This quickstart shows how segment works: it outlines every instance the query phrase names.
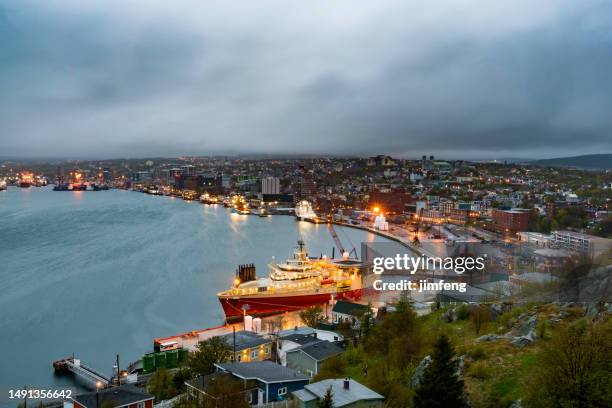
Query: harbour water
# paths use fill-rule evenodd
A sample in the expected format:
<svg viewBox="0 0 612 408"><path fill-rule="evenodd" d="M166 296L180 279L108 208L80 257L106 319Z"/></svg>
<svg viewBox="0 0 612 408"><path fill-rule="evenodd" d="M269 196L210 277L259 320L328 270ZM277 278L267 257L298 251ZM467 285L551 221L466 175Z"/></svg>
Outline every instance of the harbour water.
<svg viewBox="0 0 612 408"><path fill-rule="evenodd" d="M52 192L51 187L22 189L11 187L0 193L0 407L16 407L17 401L8 399L8 390L27 386L31 389L76 389L71 379L53 376L52 361L74 353L90 366L110 375L116 352L121 355L122 366L152 349L152 339L223 323L222 311L215 294L231 285L234 269L241 263L255 263L258 274L267 274L266 266L273 256L282 260L290 254L299 235L305 240L312 255L331 254L333 241L325 226L296 221L288 216L261 217L232 214L221 206L209 206L168 197L150 196L129 191L115 190L96 192ZM338 234L346 247L359 247L361 242L384 239L360 230L337 227Z"/></svg>

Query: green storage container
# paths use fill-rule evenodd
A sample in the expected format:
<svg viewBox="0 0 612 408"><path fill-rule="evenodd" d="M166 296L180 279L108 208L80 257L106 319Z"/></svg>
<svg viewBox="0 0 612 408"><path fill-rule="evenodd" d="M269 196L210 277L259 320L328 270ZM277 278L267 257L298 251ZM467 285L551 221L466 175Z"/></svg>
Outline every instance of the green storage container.
<svg viewBox="0 0 612 408"><path fill-rule="evenodd" d="M144 355L142 359L143 367L143 372L146 373L150 373L154 371L155 371L155 358L153 354L147 354L149 355Z"/></svg>
<svg viewBox="0 0 612 408"><path fill-rule="evenodd" d="M166 354L164 353L155 353L155 368L157 369L166 367Z"/></svg>
<svg viewBox="0 0 612 408"><path fill-rule="evenodd" d="M174 368L178 367L178 350L172 350L167 352L166 353L166 367L169 368Z"/></svg>
<svg viewBox="0 0 612 408"><path fill-rule="evenodd" d="M187 360L188 354L188 350L186 349L181 349L178 349L178 361L179 363L183 363Z"/></svg>

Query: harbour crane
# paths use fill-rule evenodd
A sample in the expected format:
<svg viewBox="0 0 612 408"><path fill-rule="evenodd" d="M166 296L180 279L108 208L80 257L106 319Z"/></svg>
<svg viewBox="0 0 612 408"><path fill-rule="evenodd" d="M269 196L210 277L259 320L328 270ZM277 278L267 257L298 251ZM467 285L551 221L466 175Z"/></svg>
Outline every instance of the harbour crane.
<svg viewBox="0 0 612 408"><path fill-rule="evenodd" d="M341 256L343 256L347 252L342 244L332 223L328 223L328 229L334 241L336 246L340 252ZM349 254L349 256L353 254L354 254L355 258L357 258L357 253L355 248L353 247Z"/></svg>

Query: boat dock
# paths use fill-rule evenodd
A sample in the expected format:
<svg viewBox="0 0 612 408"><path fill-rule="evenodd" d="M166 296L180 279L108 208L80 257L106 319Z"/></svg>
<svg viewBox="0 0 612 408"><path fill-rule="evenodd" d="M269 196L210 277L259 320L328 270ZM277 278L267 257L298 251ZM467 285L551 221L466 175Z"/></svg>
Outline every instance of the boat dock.
<svg viewBox="0 0 612 408"><path fill-rule="evenodd" d="M93 389L107 387L111 382L110 378L96 370L82 363L79 358L69 357L64 359L55 361L53 362L53 366L56 373L61 374L70 373L84 380Z"/></svg>
<svg viewBox="0 0 612 408"><path fill-rule="evenodd" d="M245 329L245 324L242 320L238 322L187 332L167 337L154 339L154 351L157 352L177 348L182 348L191 351L195 350L198 343L214 337L232 333L234 329L238 331ZM286 312L270 316L262 317L260 327L250 329L263 334L268 334L280 330L288 329L303 325L299 316L299 311L295 312Z"/></svg>

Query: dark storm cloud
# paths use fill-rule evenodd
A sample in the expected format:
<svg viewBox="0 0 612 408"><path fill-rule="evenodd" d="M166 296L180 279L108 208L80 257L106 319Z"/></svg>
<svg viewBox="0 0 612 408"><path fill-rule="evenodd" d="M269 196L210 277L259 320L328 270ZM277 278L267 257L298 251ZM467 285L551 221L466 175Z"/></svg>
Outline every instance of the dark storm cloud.
<svg viewBox="0 0 612 408"><path fill-rule="evenodd" d="M607 1L551 1L539 6L532 1L490 2L472 0L424 3L415 1L347 2L227 2L181 1L91 2L73 0L31 1L21 0L0 2L0 155L125 156L259 152L371 154L382 152L415 156L427 153L457 157L548 157L558 155L612 151L612 30L612 8Z"/></svg>

